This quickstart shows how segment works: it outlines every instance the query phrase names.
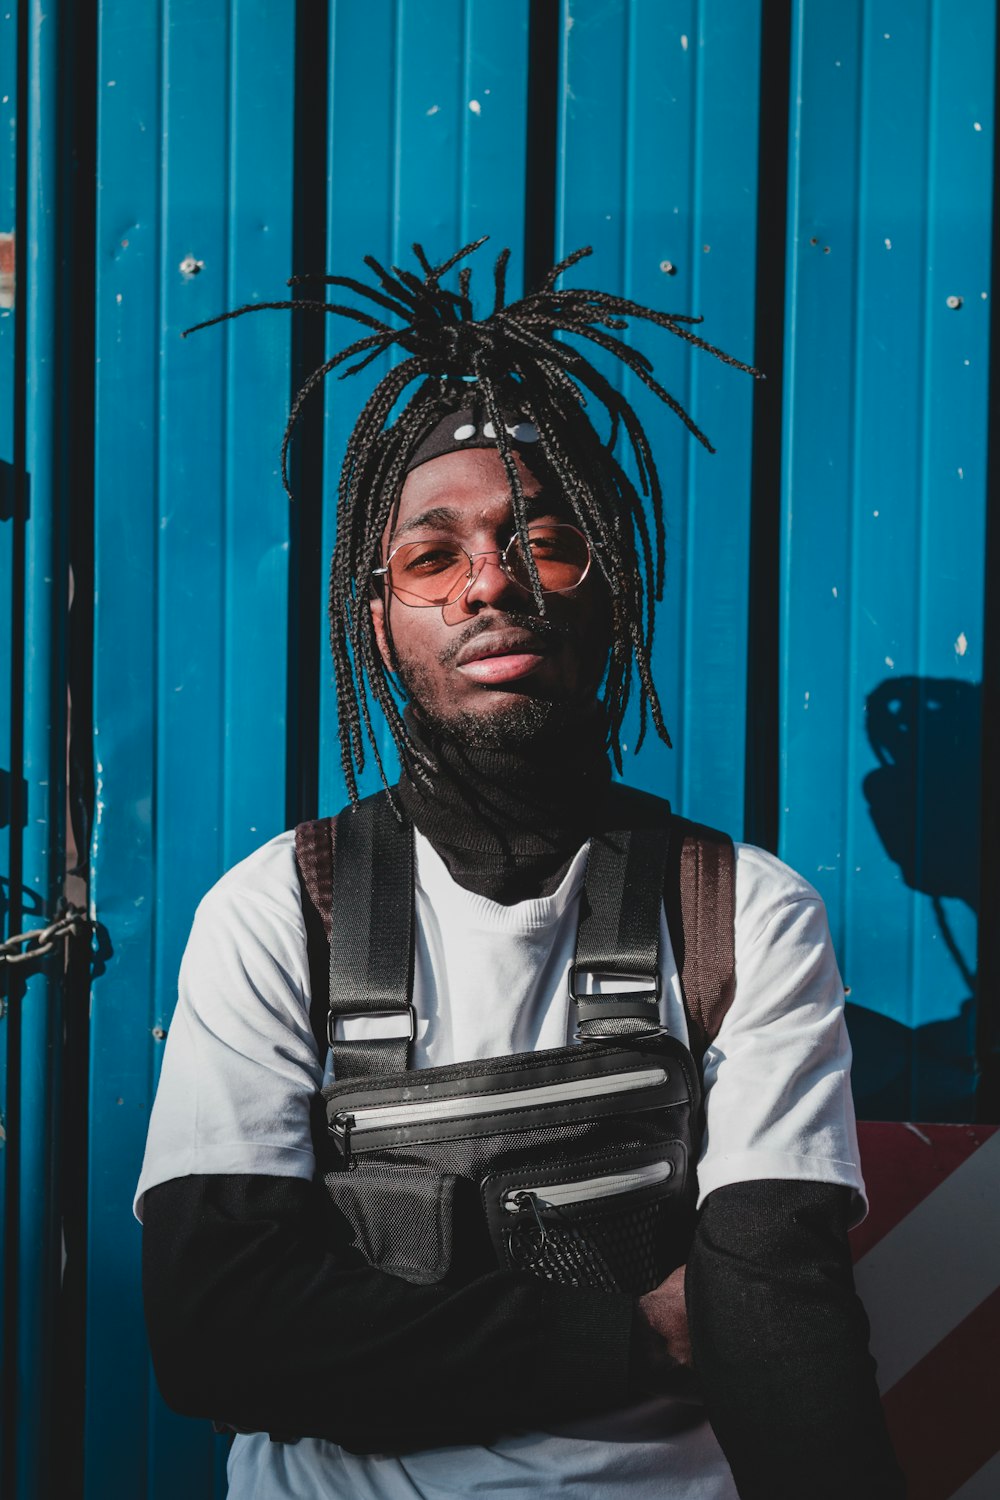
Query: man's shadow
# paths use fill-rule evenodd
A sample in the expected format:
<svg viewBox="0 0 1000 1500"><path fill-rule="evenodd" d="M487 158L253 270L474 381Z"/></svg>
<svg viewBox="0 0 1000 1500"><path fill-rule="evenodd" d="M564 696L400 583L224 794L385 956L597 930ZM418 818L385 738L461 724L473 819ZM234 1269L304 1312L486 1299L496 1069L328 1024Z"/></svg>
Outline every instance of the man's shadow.
<svg viewBox="0 0 1000 1500"><path fill-rule="evenodd" d="M967 993L954 1018L913 1028L852 1003L847 1004L847 1018L855 1052L854 1087L859 1116L870 1119L968 1119L972 1116L975 1079L975 971L959 945L945 905L946 899L958 899L979 914L981 688L961 680L895 676L879 684L866 700L867 737L879 763L864 779L863 790L876 831L907 886L929 897L940 933Z"/></svg>

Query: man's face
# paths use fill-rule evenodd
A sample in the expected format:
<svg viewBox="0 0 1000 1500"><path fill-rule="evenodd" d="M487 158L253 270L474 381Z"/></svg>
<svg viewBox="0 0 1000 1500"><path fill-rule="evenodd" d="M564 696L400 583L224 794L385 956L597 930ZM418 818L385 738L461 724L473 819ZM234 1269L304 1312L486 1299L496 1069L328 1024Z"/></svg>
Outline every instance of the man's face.
<svg viewBox="0 0 1000 1500"><path fill-rule="evenodd" d="M444 537L459 544L470 554L491 553L474 559L472 583L452 604L413 608L386 590L384 599L373 599L371 609L378 647L388 669L398 671L406 691L429 720L472 744L511 745L527 743L546 732L579 722L592 712L610 647L610 613L605 585L595 565L573 593L546 595L547 617L540 616L534 599L502 571L497 553L511 540L514 528L508 483L499 453L485 448L448 453L420 465L405 480L397 516L383 539L383 561L400 542ZM564 503L515 457L528 505L529 523L572 520Z"/></svg>

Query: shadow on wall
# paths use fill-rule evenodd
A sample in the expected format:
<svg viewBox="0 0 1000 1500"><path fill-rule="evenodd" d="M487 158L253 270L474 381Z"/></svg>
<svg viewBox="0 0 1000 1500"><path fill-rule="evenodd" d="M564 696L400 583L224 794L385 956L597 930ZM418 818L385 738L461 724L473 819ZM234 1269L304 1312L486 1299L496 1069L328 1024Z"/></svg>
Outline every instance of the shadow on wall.
<svg viewBox="0 0 1000 1500"><path fill-rule="evenodd" d="M948 678L897 677L883 682L868 696L866 708L867 737L880 764L864 780L863 789L874 827L907 886L929 897L943 940L967 992L957 1016L914 1029L849 1002L846 1015L855 1051L854 1087L859 1116L870 1119L919 1117L931 1120L971 1119L975 1084L975 974L959 947L944 902L956 898L978 914L981 690L979 685Z"/></svg>

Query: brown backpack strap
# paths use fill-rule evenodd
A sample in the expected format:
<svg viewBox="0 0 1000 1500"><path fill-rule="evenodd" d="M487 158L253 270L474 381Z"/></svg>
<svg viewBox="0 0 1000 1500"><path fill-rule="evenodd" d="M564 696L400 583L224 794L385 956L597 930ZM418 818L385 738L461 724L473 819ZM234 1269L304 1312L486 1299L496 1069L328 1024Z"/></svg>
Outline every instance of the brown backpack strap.
<svg viewBox="0 0 1000 1500"><path fill-rule="evenodd" d="M675 816L673 848L664 891L667 919L688 1020L690 1049L699 1062L719 1031L735 992L735 854L732 840L726 834Z"/></svg>

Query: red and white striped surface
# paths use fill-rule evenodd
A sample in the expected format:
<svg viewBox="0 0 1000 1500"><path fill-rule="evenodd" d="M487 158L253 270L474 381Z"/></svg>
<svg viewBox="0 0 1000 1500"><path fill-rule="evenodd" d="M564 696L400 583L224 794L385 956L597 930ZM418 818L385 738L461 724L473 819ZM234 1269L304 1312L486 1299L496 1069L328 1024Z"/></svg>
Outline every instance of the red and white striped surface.
<svg viewBox="0 0 1000 1500"><path fill-rule="evenodd" d="M889 1429L909 1482L909 1500L1000 1500L1000 1130L993 1126L862 1123L859 1128L862 1163L872 1209L867 1220L852 1233L856 1281L871 1322L872 1341Z"/></svg>

